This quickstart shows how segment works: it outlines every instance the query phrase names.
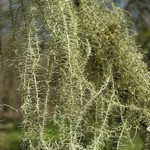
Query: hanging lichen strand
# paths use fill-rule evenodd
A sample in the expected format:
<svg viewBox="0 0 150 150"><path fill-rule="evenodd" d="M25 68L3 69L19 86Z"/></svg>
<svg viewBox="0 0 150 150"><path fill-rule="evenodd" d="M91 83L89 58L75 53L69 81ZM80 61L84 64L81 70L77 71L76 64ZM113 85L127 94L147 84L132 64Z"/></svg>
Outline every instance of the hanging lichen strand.
<svg viewBox="0 0 150 150"><path fill-rule="evenodd" d="M54 56L53 50L47 49L47 52L43 53L41 53L40 42L38 35L39 30L38 28L37 13L37 9L34 5L34 3L31 3L29 8L28 9L29 13L27 17L26 18L25 23L27 24L25 32L27 33L26 38L26 44L24 50L23 57L21 57L20 66L21 67L20 72L20 80L21 84L20 86L20 90L22 94L22 98L23 102L22 106L23 120L23 133L24 133L22 146L21 144L22 149L27 150L27 149L32 150L39 150L43 149L45 150L49 150L49 148L44 138L45 125L47 120L48 106L49 97L50 91L50 84L51 78L53 74L54 65L52 65L56 62L53 60L53 54Z"/></svg>
<svg viewBox="0 0 150 150"><path fill-rule="evenodd" d="M38 1L34 0L29 4L28 26L26 26L27 36L27 41L21 64L22 68L20 77L21 81L22 100L24 139L23 149L36 150L88 150L113 149L121 150L126 148L130 141L130 131L136 128L140 128L143 121L146 127L150 124L150 114L148 109L150 106L150 79L146 66L142 60L142 56L137 51L138 48L134 41L134 36L129 32L128 27L129 23L124 12L115 6L110 9L103 3L99 4L94 0L80 0L77 5L70 0L40 0ZM48 120L47 110L49 102L54 108L52 119L58 128L59 136L58 140L54 141L50 139L45 139L45 125ZM46 44L47 48L41 52L39 45L40 41L38 35L39 30L37 18L40 17L43 22L43 26L49 35L49 39ZM148 134L145 140L145 149L149 147Z"/></svg>

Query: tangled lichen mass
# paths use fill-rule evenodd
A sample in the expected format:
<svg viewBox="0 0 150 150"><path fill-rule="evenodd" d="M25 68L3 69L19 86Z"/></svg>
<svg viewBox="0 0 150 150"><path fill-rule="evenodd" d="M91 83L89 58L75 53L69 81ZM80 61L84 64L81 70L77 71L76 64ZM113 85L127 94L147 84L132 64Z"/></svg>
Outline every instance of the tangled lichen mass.
<svg viewBox="0 0 150 150"><path fill-rule="evenodd" d="M23 103L22 105L23 123L23 138L22 149L27 150L99 150L110 149L121 150L125 149L132 139L130 132L137 129L142 133L150 124L150 114L149 110L150 104L150 76L146 65L142 59L142 55L138 52L138 48L135 43L134 36L129 29L130 22L127 18L125 12L113 4L111 9L107 6L105 1L100 4L94 0L80 0L74 2L71 0L38 0L40 1L32 0L24 8L25 15L24 20L25 25L24 30L26 36L22 48L22 52L15 46L15 52L18 64L20 85L19 90L21 94ZM45 139L46 124L51 119L57 127L59 135L57 140ZM144 140L144 150L148 150L150 146L150 134L147 133ZM44 46L40 46L42 42L39 35L43 29L46 33L47 38L44 42ZM50 115L48 110L50 106L54 108ZM143 129L143 124L147 127Z"/></svg>

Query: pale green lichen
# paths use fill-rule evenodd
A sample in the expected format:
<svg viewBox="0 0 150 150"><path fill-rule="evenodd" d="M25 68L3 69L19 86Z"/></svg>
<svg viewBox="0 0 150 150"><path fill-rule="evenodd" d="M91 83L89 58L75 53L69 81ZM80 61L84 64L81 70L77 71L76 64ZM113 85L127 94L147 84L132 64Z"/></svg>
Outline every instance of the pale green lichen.
<svg viewBox="0 0 150 150"><path fill-rule="evenodd" d="M81 0L79 7L74 7L71 0L32 0L28 6L28 14L26 17L26 39L23 53L19 64L20 70L20 90L22 94L23 105L22 103L24 140L23 149L38 150L47 150L51 149L55 150L84 150L117 149L125 149L126 143L125 141L131 139L130 132L133 128L140 128L141 122L145 122L148 127L150 115L149 110L150 103L150 79L146 64L142 60L142 56L139 52L134 40L134 36L129 31L129 22L126 18L126 13L119 8L113 5L111 10L105 6L106 2L99 5L95 0ZM52 119L59 129L59 139L54 142L51 140L45 140L44 135L45 125L48 120L48 104L53 104L54 109ZM39 40L38 33L37 16L39 16L50 38L46 43L49 46L40 54ZM146 138L145 145L149 145L148 136Z"/></svg>

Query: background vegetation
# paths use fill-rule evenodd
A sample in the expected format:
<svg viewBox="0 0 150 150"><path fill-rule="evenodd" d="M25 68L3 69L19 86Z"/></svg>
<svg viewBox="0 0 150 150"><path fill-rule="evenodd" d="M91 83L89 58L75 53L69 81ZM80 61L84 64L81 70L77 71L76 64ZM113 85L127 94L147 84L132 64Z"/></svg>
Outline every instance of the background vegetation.
<svg viewBox="0 0 150 150"><path fill-rule="evenodd" d="M149 93L150 81L147 65L143 61L143 57L140 53L139 46L136 46L135 39L135 32L132 30L133 26L129 19L129 14L109 1L105 1L83 0L79 1L31 0L33 1L23 0L13 1L9 0L9 5L4 5L3 1L1 8L3 15L1 21L1 51L1 104L2 108L1 115L4 121L11 117L20 119L20 105L22 114L22 137L18 136L19 132L10 132L9 136L3 133L6 128L8 130L16 128L8 123L2 124L2 132L1 137L7 141L13 137L17 137L20 142L20 149L40 150L59 149L61 150L68 149L74 150L79 149L85 150L115 149L141 149L148 150L150 146L150 136L146 129L149 125L149 110L150 91ZM148 41L147 44L141 44L147 48ZM4 25L9 25L6 30ZM6 149L10 148L7 143ZM139 35L137 41L141 40Z"/></svg>

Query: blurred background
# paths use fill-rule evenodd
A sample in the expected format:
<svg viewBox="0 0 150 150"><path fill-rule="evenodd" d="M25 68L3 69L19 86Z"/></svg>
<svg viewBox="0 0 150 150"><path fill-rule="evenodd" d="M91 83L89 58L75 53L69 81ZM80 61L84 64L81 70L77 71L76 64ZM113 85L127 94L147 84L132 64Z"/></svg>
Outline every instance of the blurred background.
<svg viewBox="0 0 150 150"><path fill-rule="evenodd" d="M23 45L23 38L24 40L23 34L21 34L24 30L22 26L22 18L24 17L22 11L21 12L22 6L29 0L1 0L0 3L0 59L2 60L0 64L0 150L19 150L19 145L21 141L21 112L20 114L21 101L17 90L19 86L17 82L18 81L17 76L18 72L14 65L11 65L11 58L15 55L11 50L12 48L15 49L15 46L12 41L18 41L17 49ZM114 0L115 4L125 10L130 12L130 16L128 13L128 17L132 20L133 23L130 23L130 30L134 31L136 35L136 41L139 46L139 50L144 56L144 61L148 64L148 68L150 68L150 0ZM39 33L42 40L46 40L46 34L43 29L43 32ZM15 29L18 29L17 33L20 39L14 36ZM108 2L108 6L112 5ZM41 47L42 49L42 44Z"/></svg>

